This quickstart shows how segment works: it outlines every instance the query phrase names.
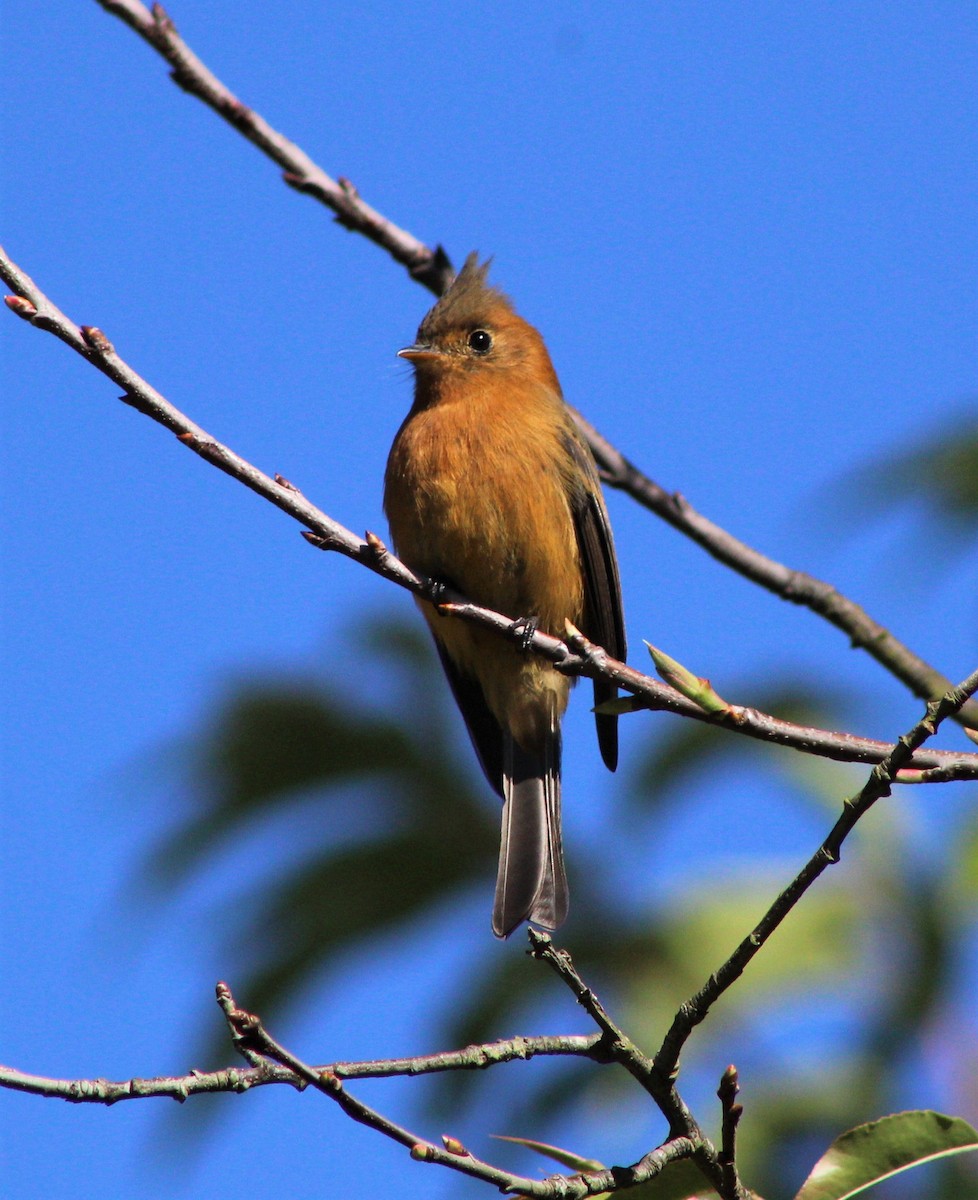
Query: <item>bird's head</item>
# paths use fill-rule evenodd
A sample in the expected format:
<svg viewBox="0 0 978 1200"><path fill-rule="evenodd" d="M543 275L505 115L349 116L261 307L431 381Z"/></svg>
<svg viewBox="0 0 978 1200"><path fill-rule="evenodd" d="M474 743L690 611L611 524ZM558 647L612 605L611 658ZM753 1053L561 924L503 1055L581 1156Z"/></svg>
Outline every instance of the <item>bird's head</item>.
<svg viewBox="0 0 978 1200"><path fill-rule="evenodd" d="M538 374L551 388L556 382L549 356L538 332L517 314L507 296L486 281L491 260L479 264L477 252L467 257L463 267L450 286L423 319L414 344L400 350L398 354L413 364L420 382L454 377L459 379L475 373L484 378L488 374L515 370Z"/></svg>

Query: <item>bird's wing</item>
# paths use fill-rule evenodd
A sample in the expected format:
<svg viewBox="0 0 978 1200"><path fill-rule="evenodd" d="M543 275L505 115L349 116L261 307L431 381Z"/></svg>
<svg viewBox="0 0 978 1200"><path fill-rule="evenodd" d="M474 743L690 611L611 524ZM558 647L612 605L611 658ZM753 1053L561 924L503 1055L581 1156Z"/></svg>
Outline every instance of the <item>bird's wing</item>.
<svg viewBox="0 0 978 1200"><path fill-rule="evenodd" d="M487 705L481 686L474 677L464 674L451 659L439 639L434 639L441 663L459 709L465 721L468 732L481 766L490 784L499 795L503 797L503 731Z"/></svg>
<svg viewBox="0 0 978 1200"><path fill-rule="evenodd" d="M571 506L582 566L584 586L584 615L582 631L588 639L602 646L616 659L625 660L626 648L619 573L610 526L595 465L589 450L575 435L568 435L568 448L587 485L571 495ZM610 770L615 770L618 755L617 732L617 716L596 713L597 736L603 760ZM594 693L596 706L617 696L615 685L605 680L595 680Z"/></svg>

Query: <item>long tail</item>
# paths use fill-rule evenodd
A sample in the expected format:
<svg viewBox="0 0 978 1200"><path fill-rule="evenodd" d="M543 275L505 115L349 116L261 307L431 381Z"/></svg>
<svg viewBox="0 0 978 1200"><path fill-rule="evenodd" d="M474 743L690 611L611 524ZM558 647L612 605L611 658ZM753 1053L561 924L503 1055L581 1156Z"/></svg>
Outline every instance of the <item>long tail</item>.
<svg viewBox="0 0 978 1200"><path fill-rule="evenodd" d="M521 923L528 920L549 930L555 929L565 920L568 909L568 889L563 860L561 837L561 738L557 721L538 751L528 753L504 730L503 804L500 853L492 923L496 937L506 937Z"/></svg>

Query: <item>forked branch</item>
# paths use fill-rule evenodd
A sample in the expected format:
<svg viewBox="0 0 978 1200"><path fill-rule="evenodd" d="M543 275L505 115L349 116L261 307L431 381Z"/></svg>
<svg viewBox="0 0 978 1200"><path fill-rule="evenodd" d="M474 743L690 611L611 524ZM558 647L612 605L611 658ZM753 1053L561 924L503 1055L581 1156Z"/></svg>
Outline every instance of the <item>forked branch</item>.
<svg viewBox="0 0 978 1200"><path fill-rule="evenodd" d="M681 1007L654 1060L656 1069L665 1076L676 1070L681 1050L695 1026L703 1021L716 1001L740 975L807 890L828 866L839 862L843 842L859 820L877 800L890 794L892 785L923 743L932 737L943 721L953 716L978 689L977 669L959 685L926 706L924 716L892 748L884 760L876 765L861 790L843 801L843 810L831 832L805 866L779 896L758 924L700 990Z"/></svg>

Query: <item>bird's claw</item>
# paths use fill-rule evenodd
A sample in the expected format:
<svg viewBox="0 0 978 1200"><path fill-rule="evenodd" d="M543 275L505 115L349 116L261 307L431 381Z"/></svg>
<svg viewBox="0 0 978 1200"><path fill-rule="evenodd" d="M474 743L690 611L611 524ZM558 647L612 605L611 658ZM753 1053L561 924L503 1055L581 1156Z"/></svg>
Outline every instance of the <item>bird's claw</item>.
<svg viewBox="0 0 978 1200"><path fill-rule="evenodd" d="M511 623L511 630L514 636L518 638L521 649L525 652L529 651L533 638L539 627L539 617L535 616L520 617Z"/></svg>
<svg viewBox="0 0 978 1200"><path fill-rule="evenodd" d="M449 585L440 580L434 579L429 579L429 585L430 589L429 596L430 601L437 607L445 603L447 594L450 590Z"/></svg>

